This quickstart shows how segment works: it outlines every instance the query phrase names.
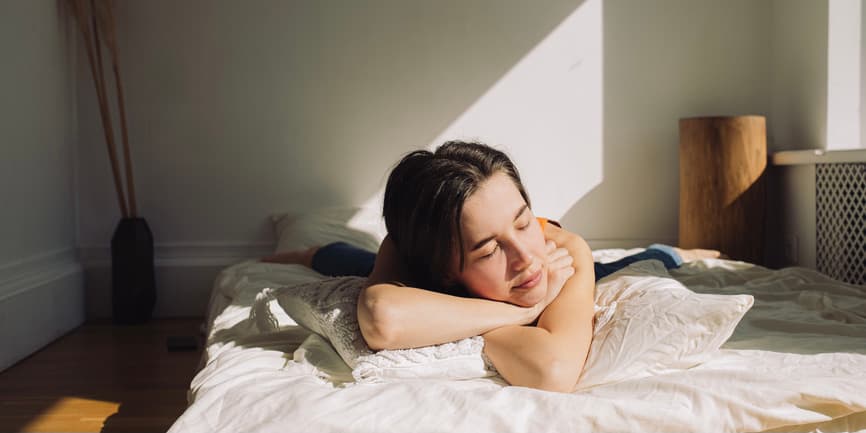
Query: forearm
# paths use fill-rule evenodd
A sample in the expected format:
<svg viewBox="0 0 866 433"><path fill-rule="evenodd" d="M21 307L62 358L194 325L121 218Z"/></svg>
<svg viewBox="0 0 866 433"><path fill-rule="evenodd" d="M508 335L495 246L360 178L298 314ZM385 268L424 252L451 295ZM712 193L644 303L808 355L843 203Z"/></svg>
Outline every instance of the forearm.
<svg viewBox="0 0 866 433"><path fill-rule="evenodd" d="M559 338L543 328L527 326L507 326L490 331L483 335L485 342L484 352L494 365L501 376L512 385L528 387L557 392L571 392L575 387L585 359L579 356L575 357L563 352L559 346L562 344Z"/></svg>
<svg viewBox="0 0 866 433"><path fill-rule="evenodd" d="M497 329L485 334L485 352L502 376L511 384L567 393L574 389L582 371L591 342L592 331L594 282L591 251L582 239L561 229L546 232L559 246L567 249L574 260L575 274L565 282L559 294L540 316L536 327L510 326Z"/></svg>
<svg viewBox="0 0 866 433"><path fill-rule="evenodd" d="M481 299L456 297L421 289L384 284L377 284L364 289L358 303L358 318L361 331L368 345L374 350L410 348L444 343L483 334L494 329L507 325L524 324L531 322L538 315L530 308L524 308L505 303Z"/></svg>

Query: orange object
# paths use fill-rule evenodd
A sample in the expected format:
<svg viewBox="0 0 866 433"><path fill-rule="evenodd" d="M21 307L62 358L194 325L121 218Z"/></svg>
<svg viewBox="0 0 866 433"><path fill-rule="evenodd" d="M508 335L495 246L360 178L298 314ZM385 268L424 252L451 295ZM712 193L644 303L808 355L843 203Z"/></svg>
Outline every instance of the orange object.
<svg viewBox="0 0 866 433"><path fill-rule="evenodd" d="M543 232L545 230L547 223L553 224L554 225L561 228L561 224L559 222L542 217L536 217L538 221L541 226Z"/></svg>

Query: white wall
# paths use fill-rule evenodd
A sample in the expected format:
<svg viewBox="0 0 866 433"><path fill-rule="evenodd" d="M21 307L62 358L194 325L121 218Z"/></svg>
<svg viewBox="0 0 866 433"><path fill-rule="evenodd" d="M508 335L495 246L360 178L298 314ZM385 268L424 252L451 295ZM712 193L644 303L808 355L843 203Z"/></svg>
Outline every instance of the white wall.
<svg viewBox="0 0 866 433"><path fill-rule="evenodd" d="M365 203L376 196L390 167L407 150L428 146L484 96L559 25L582 7L580 1L550 1L543 9L533 2L492 0L427 2L394 0L301 2L297 1L166 1L120 2L119 25L123 28L122 53L140 208L152 228L157 246L157 275L165 277L176 270L198 265L201 272L195 281L158 280L157 314L205 299L217 268L237 259L266 252L274 242L267 216L276 211L293 211L328 205ZM107 282L107 249L118 215L89 77L79 69L81 144L79 154L80 243L85 252L89 282ZM89 284L88 309L95 316L108 312L106 284ZM600 69L600 36L597 32L586 50L596 50L592 68ZM502 139L502 144L546 149L544 143ZM538 111L538 105L509 110L507 122L523 113ZM537 116L524 132L529 136L545 128ZM558 137L557 147L574 144L574 137ZM522 99L501 101L520 108ZM599 32L600 7L593 6ZM183 292L196 299L173 299ZM582 52L572 52L568 60L577 59ZM544 178L529 181L544 186ZM486 110L480 118L491 118Z"/></svg>
<svg viewBox="0 0 866 433"><path fill-rule="evenodd" d="M771 116L768 120L768 133L771 137L770 147L771 151L823 148L827 148L828 18L828 0L774 0L770 27L772 31L772 49L768 56L773 60L770 80L772 104Z"/></svg>
<svg viewBox="0 0 866 433"><path fill-rule="evenodd" d="M158 243L227 244L273 241L265 218L270 212L366 201L378 191L390 166L407 150L428 145L580 4L573 1L550 2L545 9L526 1L433 2L385 0L359 2L214 1L175 1L121 2L120 25L126 29L123 48L131 133L142 212L151 224ZM117 213L92 95L92 91L81 95L81 245L107 246ZM85 76L79 86L90 86Z"/></svg>
<svg viewBox="0 0 866 433"><path fill-rule="evenodd" d="M2 206L0 213L0 371L81 323L84 317L83 274L76 257L73 160L76 131L74 97L75 85L71 72L72 59L65 18L56 0L0 2L0 55L4 60L0 73L0 200Z"/></svg>
<svg viewBox="0 0 866 433"><path fill-rule="evenodd" d="M331 205L375 203L388 171L402 153L455 137L484 139L509 151L518 162L539 214L557 218L598 247L634 246L656 241L676 243L678 206L678 119L698 115L759 114L768 116L771 146L790 148L809 145L824 132L826 117L817 115L827 88L820 75L820 44L826 45L826 17L811 15L810 0L762 2L750 0L658 0L647 2L616 0L556 0L544 4L519 0L438 1L369 0L360 2L153 0L119 2L123 65L140 209L149 222L157 243L158 314L197 314L219 267L268 251L273 240L267 215ZM79 236L88 270L88 308L92 315L107 313L107 249L118 213L89 77L82 63L79 67L80 148L78 152Z"/></svg>
<svg viewBox="0 0 866 433"><path fill-rule="evenodd" d="M591 240L597 240L593 246L637 246L655 241L676 243L678 214L679 139L678 122L679 118L708 115L769 114L768 74L770 66L767 53L770 49L768 22L772 12L768 2L663 0L644 2L604 1L604 99L603 182L573 205L562 220Z"/></svg>
<svg viewBox="0 0 866 433"><path fill-rule="evenodd" d="M827 127L826 150L861 148L861 115L860 111L862 74L860 70L861 62L861 34L860 29L862 20L861 7L862 0L829 0L827 12L827 116Z"/></svg>
<svg viewBox="0 0 866 433"><path fill-rule="evenodd" d="M772 33L771 116L768 120L769 148L773 151L828 148L828 137L839 136L839 124L828 124L828 114L839 110L839 106L833 106L828 99L830 75L830 31L829 0L773 0ZM771 175L768 192L767 236L768 246L766 253L767 265L777 267L795 265L815 268L815 166L768 166Z"/></svg>

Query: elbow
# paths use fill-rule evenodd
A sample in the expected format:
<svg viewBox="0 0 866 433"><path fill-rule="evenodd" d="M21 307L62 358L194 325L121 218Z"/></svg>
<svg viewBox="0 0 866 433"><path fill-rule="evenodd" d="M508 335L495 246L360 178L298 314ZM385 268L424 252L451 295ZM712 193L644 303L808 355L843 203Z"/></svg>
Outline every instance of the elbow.
<svg viewBox="0 0 866 433"><path fill-rule="evenodd" d="M531 387L546 391L564 393L572 393L576 387L582 368L580 366L576 368L574 360L561 360L555 359L547 362L538 369L536 376L536 382Z"/></svg>
<svg viewBox="0 0 866 433"><path fill-rule="evenodd" d="M395 325L399 323L396 317L397 311L392 302L388 302L387 295L387 289L382 285L374 285L363 289L359 297L358 306L358 320L360 331L367 345L374 351L397 348L396 346L398 329Z"/></svg>

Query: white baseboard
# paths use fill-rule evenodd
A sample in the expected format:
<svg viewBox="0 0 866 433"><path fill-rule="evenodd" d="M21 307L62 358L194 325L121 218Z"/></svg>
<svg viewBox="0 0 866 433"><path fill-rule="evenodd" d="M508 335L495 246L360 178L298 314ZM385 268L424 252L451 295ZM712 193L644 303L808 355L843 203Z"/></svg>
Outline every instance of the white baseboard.
<svg viewBox="0 0 866 433"><path fill-rule="evenodd" d="M258 258L272 253L275 245L262 243L238 244L201 243L197 244L155 244L155 264L157 297L153 317L187 317L204 316L216 276L225 267L247 260ZM111 318L111 283L110 248L106 246L81 247L79 251L86 278L86 318ZM671 243L670 239L588 239L592 249L644 247L654 242Z"/></svg>
<svg viewBox="0 0 866 433"><path fill-rule="evenodd" d="M270 243L248 243L244 244L232 243L160 243L154 245L155 266L159 267L164 266L227 266L247 259L260 257L274 253L275 244ZM83 246L78 249L79 257L84 267L101 266L110 266L111 260L110 246Z"/></svg>
<svg viewBox="0 0 866 433"><path fill-rule="evenodd" d="M275 245L262 243L238 244L212 243L186 244L174 244L158 244L154 245L156 288L156 303L154 308L153 317L189 317L204 316L216 276L223 269L233 264L271 254ZM79 248L79 252L85 272L86 280L86 315L88 319L101 318L110 318L112 314L111 297L111 271L110 248L105 246Z"/></svg>
<svg viewBox="0 0 866 433"><path fill-rule="evenodd" d="M0 371L5 369L43 347L52 341L82 324L84 320L84 281L82 268L76 259L74 249L70 248L51 252L0 266L0 348Z"/></svg>

